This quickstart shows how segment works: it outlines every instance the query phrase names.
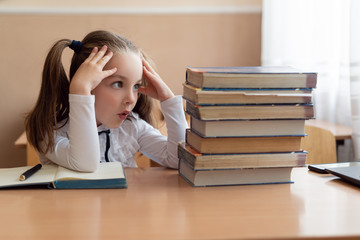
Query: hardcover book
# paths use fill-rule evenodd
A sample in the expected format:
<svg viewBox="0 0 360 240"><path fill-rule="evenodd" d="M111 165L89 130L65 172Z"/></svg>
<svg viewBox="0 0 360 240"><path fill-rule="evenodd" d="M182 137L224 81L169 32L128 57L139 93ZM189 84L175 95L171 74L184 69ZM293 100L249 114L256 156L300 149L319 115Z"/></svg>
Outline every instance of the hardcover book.
<svg viewBox="0 0 360 240"><path fill-rule="evenodd" d="M219 90L213 89L207 89L197 88L187 84L184 84L183 91L183 97L187 100L199 105L205 104L282 104L286 103L290 104L307 103L311 103L312 97L311 90L290 89L272 89L274 90L266 89L236 89L238 90L230 89L223 89Z"/></svg>
<svg viewBox="0 0 360 240"><path fill-rule="evenodd" d="M190 128L186 132L186 143L190 145L199 152L208 154L231 153L250 153L281 152L292 152L301 151L301 140L302 136L292 136L260 137L262 136L256 137L202 137L194 132Z"/></svg>
<svg viewBox="0 0 360 240"><path fill-rule="evenodd" d="M315 88L317 80L317 73L311 72L302 72L302 71L291 67L283 66L268 67L260 66L255 67L208 67L198 68L188 67L186 73L186 82L196 87L205 88Z"/></svg>
<svg viewBox="0 0 360 240"><path fill-rule="evenodd" d="M181 142L178 146L178 154L179 158L186 162L189 166L195 170L210 169L223 169L246 168L256 168L279 167L301 167L305 165L307 153L306 151L292 152L270 153L255 153L233 154L206 154L198 152L189 145Z"/></svg>
<svg viewBox="0 0 360 240"><path fill-rule="evenodd" d="M227 169L224 170L220 169L212 169L196 170L192 168L184 161L180 158L179 165L179 175L181 176L193 186L199 187L212 186L238 185L257 184L263 184L286 183L291 183L291 175L292 167L284 167L262 168L249 168Z"/></svg>
<svg viewBox="0 0 360 240"><path fill-rule="evenodd" d="M309 119L314 117L314 110L312 104L302 104L290 105L286 104L280 105L229 105L206 105L208 106L198 105L194 104L186 100L186 111L189 115L202 120L224 120L245 119L249 120L251 119L255 120L256 119Z"/></svg>
<svg viewBox="0 0 360 240"><path fill-rule="evenodd" d="M73 171L57 165L43 165L41 169L28 179L20 182L19 177L22 173L31 168L31 166L11 168L0 169L0 188L27 187L44 187L56 189L81 189L92 188L96 189L101 188L126 188L127 184L122 165L120 162L109 162L105 163L100 163L99 167L94 173L88 173Z"/></svg>
<svg viewBox="0 0 360 240"><path fill-rule="evenodd" d="M217 137L240 136L290 136L288 135L305 136L305 120L290 119L290 120L285 119L279 120L212 120L202 120L192 117L190 119L190 126L193 131L204 137Z"/></svg>

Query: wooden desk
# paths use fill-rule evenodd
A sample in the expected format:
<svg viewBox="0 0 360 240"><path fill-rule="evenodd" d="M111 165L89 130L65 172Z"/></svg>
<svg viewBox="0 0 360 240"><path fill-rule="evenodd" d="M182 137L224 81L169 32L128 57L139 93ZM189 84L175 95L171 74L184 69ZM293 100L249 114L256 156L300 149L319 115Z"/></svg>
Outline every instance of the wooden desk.
<svg viewBox="0 0 360 240"><path fill-rule="evenodd" d="M330 175L322 175L310 172L305 168L294 168L292 176L295 184L287 184L194 188L177 175L177 171L160 168L142 168L138 169L125 169L129 189L81 190L46 190L42 189L22 190L0 190L1 217L0 222L0 239L119 239L306 239L314 239L318 237L334 239L353 239L354 235L360 238L360 189L344 183Z"/></svg>

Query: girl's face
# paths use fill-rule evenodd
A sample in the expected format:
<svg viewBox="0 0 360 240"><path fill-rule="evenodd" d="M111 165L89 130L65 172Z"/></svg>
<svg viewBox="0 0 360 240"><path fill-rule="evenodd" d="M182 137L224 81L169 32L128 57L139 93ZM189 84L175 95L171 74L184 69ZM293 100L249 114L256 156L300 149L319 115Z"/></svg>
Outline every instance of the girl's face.
<svg viewBox="0 0 360 240"><path fill-rule="evenodd" d="M126 118L127 116L134 108L138 98L138 88L142 82L143 71L141 58L138 54L131 52L125 52L123 53L115 53L111 59L104 68L104 70L111 69L116 67L117 71L111 76L103 80L92 92L95 97L95 112L97 124L98 126L103 124L109 128L116 128L120 126Z"/></svg>

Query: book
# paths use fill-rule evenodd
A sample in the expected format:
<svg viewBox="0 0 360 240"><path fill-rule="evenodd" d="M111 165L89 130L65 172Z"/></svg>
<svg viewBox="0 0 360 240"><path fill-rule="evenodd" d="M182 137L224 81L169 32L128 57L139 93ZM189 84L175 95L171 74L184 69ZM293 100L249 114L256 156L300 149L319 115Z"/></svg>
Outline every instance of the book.
<svg viewBox="0 0 360 240"><path fill-rule="evenodd" d="M289 119L275 120L201 120L190 116L190 126L192 130L201 136L206 137L216 137L239 136L279 136L283 135L287 136L292 135L305 136L305 120L302 119L298 120Z"/></svg>
<svg viewBox="0 0 360 240"><path fill-rule="evenodd" d="M212 169L196 170L192 168L184 161L181 158L179 161L179 175L181 176L193 186L197 187L214 186L236 185L259 184L289 183L291 183L291 175L292 167L284 167L262 168L248 168L228 169L224 170L220 169Z"/></svg>
<svg viewBox="0 0 360 240"><path fill-rule="evenodd" d="M188 67L186 71L186 82L196 87L205 88L315 88L317 80L317 73L311 72L302 72L302 71L291 67L283 66L266 67L262 66L255 67L206 67L198 68Z"/></svg>
<svg viewBox="0 0 360 240"><path fill-rule="evenodd" d="M262 90L254 89L236 89L238 90L230 89L227 90L225 89L218 90L214 89L207 89L197 88L187 84L184 84L183 89L183 97L187 100L199 105L206 104L275 104L288 103L292 104L303 103L311 103L312 97L311 90L291 89Z"/></svg>
<svg viewBox="0 0 360 240"><path fill-rule="evenodd" d="M208 169L223 169L246 168L251 168L284 167L301 167L305 165L307 153L306 151L292 152L270 153L255 153L233 154L204 154L197 151L190 146L190 145L183 142L178 144L178 154L179 158L186 162L191 168L195 170Z"/></svg>
<svg viewBox="0 0 360 240"><path fill-rule="evenodd" d="M248 120L253 119L253 120L258 119L310 119L314 117L314 109L312 104L302 104L290 105L286 104L278 105L231 105L197 105L190 102L186 100L186 111L189 115L202 120L225 120L244 119Z"/></svg>
<svg viewBox="0 0 360 240"><path fill-rule="evenodd" d="M31 168L30 166L0 169L0 188L25 187L44 187L56 189L71 189L102 188L126 188L127 184L122 165L120 162L109 162L105 163L100 163L99 167L94 173L88 173L73 171L57 165L43 165L41 169L28 179L20 182L19 177L22 173Z"/></svg>
<svg viewBox="0 0 360 240"><path fill-rule="evenodd" d="M250 153L281 152L292 152L301 151L301 140L302 136L292 136L260 137L262 136L256 137L202 137L194 132L190 129L187 129L186 134L186 143L190 145L199 152L208 154L229 153Z"/></svg>

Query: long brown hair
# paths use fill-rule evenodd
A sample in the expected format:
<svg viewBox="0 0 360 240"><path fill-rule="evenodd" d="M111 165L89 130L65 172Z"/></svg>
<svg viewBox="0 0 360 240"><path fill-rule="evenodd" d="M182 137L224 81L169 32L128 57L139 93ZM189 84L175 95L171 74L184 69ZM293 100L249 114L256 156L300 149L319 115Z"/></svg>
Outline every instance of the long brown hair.
<svg viewBox="0 0 360 240"><path fill-rule="evenodd" d="M105 45L107 46L109 51L116 53L132 51L140 54L138 49L128 40L117 34L101 30L89 33L82 41L82 45L79 51L73 55L70 67L69 78L66 74L61 59L64 49L70 46L72 42L70 39L62 39L56 42L51 48L46 58L42 75L42 82L40 92L36 103L33 109L27 115L25 121L25 127L28 140L31 145L40 153L45 153L54 148L54 131L64 126L68 120L69 116L69 102L68 98L70 82L76 71L89 55L94 47L100 48ZM139 114L139 116L150 124L154 124L154 116L152 111L153 105L152 99L145 95L141 94L140 95L133 111ZM57 124L63 121L65 122L60 126Z"/></svg>

